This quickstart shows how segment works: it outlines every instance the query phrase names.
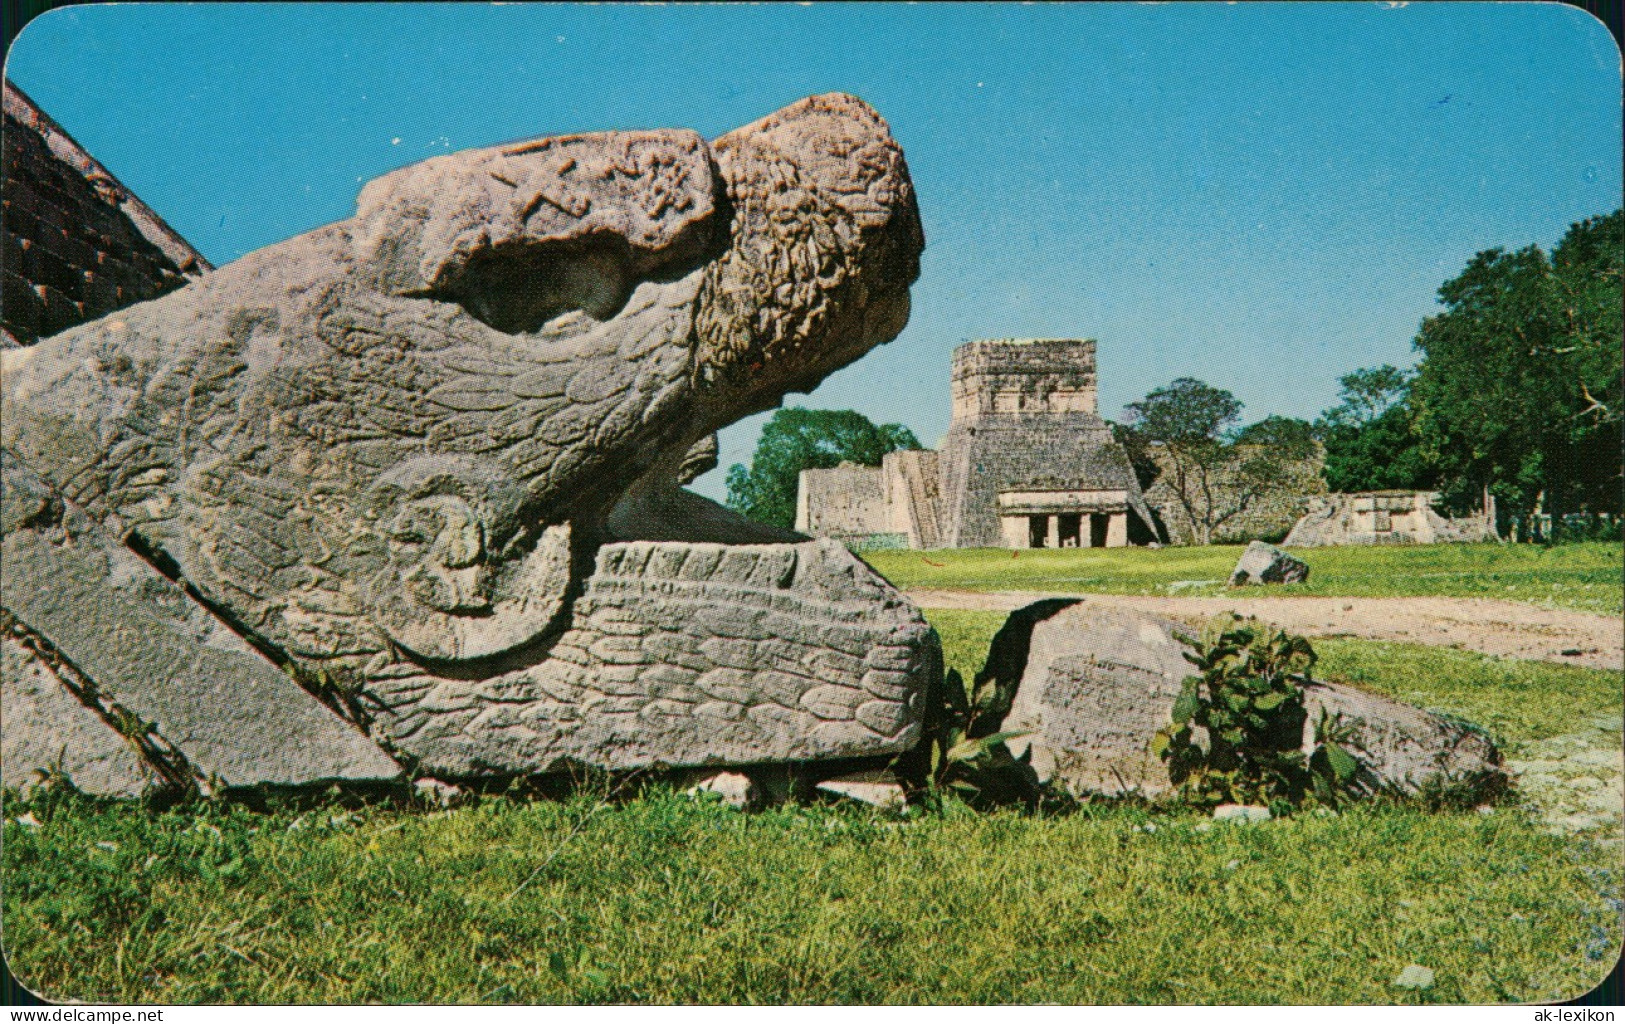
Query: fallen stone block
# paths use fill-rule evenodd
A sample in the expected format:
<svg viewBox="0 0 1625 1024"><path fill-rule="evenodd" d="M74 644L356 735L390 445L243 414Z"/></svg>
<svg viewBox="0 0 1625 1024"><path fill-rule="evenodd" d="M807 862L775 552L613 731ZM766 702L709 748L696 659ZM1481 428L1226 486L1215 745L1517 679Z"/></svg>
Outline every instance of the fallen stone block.
<svg viewBox="0 0 1625 1024"><path fill-rule="evenodd" d="M25 632L45 640L83 682L85 693L71 696L105 720L121 718L127 740L149 735L183 757L198 782L232 787L388 780L399 776L401 767L358 729L335 714L191 600L188 595L96 525L72 502L60 502L49 513L19 518L0 543L5 570L0 579L0 602ZM91 753L64 757L64 769L110 754L82 716L45 713L62 702L42 675L30 673L27 686L5 689L5 736L18 749L55 752L92 741ZM0 486L32 494L28 471L0 454ZM128 788L132 776L120 768L117 782L74 779L79 786Z"/></svg>
<svg viewBox="0 0 1625 1024"><path fill-rule="evenodd" d="M113 727L75 698L49 667L15 637L0 638L0 712L6 725L0 731L0 784L24 794L52 775L68 779L80 791L94 796L133 798L162 787L162 778ZM34 723L49 723L48 729Z"/></svg>
<svg viewBox="0 0 1625 1024"><path fill-rule="evenodd" d="M1248 545L1229 578L1229 586L1256 584L1298 583L1306 582L1309 576L1309 568L1307 564L1273 545L1255 540Z"/></svg>
<svg viewBox="0 0 1625 1024"><path fill-rule="evenodd" d="M473 801L473 793L462 787L431 778L421 778L413 781L413 790L417 797L425 803L444 809L450 809L466 805Z"/></svg>
<svg viewBox="0 0 1625 1024"><path fill-rule="evenodd" d="M1247 824L1266 822L1272 819L1271 811L1266 807L1253 805L1223 804L1216 807L1211 815L1214 820Z"/></svg>
<svg viewBox="0 0 1625 1024"><path fill-rule="evenodd" d="M906 791L889 771L866 771L844 775L818 783L816 788L819 792L865 804L885 810L901 810L907 803Z"/></svg>
<svg viewBox="0 0 1625 1024"><path fill-rule="evenodd" d="M722 803L736 810L745 811L754 809L763 803L765 796L750 778L737 772L717 772L709 774L683 790L686 795L698 797L713 796Z"/></svg>
<svg viewBox="0 0 1625 1024"><path fill-rule="evenodd" d="M1132 610L1066 601L1045 601L1014 612L994 640L985 671L1020 684L1000 731L1029 733L1008 742L1013 753L1032 752L1032 765L1041 782L1055 781L1072 793L1161 795L1171 789L1165 764L1150 751L1151 738L1167 723L1184 678L1195 673L1176 635L1187 632L1177 624ZM1305 688L1304 752L1313 750L1315 725L1323 710L1352 729L1351 751L1362 761L1368 785L1413 796L1423 791L1485 795L1505 783L1500 754L1483 733L1473 727L1382 696L1337 683L1315 682Z"/></svg>

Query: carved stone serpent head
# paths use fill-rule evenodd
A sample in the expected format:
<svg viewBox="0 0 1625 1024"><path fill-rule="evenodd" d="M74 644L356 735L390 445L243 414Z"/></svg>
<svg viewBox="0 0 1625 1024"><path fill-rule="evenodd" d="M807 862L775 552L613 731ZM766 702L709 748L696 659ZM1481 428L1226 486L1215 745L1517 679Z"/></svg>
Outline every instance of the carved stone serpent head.
<svg viewBox="0 0 1625 1024"><path fill-rule="evenodd" d="M809 98L710 143L690 131L609 132L552 138L442 156L380 177L362 189L355 216L252 254L177 292L5 355L3 444L49 483L131 539L262 645L343 670L387 654L437 663L486 660L534 641L554 625L612 511L631 490L675 489L685 452L719 428L815 384L903 329L924 238L903 156L880 117L857 98L835 94Z"/></svg>

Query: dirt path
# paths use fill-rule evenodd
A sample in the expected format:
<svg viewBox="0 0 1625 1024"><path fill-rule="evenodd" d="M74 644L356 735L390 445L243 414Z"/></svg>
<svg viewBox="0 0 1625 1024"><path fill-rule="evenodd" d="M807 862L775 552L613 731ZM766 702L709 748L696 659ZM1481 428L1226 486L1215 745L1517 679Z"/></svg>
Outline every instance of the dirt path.
<svg viewBox="0 0 1625 1024"><path fill-rule="evenodd" d="M1008 611L1047 597L1079 598L1083 602L1136 608L1194 623L1227 610L1272 622L1288 630L1311 636L1341 635L1449 647L1504 657L1550 661L1604 670L1625 668L1625 623L1612 617L1489 599L1436 597L1347 598L1331 597L1170 597L1127 595L1075 595L1032 592L978 592L924 589L907 591L907 596L924 608Z"/></svg>

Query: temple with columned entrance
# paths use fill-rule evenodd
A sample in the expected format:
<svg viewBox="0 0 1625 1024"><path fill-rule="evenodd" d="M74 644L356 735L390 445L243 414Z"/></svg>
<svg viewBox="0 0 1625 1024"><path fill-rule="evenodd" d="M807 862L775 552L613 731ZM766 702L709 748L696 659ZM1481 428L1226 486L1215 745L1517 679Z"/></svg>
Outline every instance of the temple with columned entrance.
<svg viewBox="0 0 1625 1024"><path fill-rule="evenodd" d="M1120 547L1157 540L1156 527L1126 454L1097 410L1094 339L999 339L967 342L953 352L950 427L938 451L891 452L880 467L844 466L800 473L796 529L877 548L1005 547L1009 548Z"/></svg>

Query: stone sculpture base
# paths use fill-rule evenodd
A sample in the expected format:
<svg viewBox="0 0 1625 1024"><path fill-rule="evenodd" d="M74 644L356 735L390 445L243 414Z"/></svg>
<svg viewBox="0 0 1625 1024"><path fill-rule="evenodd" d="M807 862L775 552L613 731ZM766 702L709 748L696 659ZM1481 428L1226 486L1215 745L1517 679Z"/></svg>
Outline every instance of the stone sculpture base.
<svg viewBox="0 0 1625 1024"><path fill-rule="evenodd" d="M927 687L941 672L940 644L921 616L895 589L837 543L812 541L798 544L734 545L668 542L631 542L603 546L565 632L536 665L477 681L432 677L406 662L368 686L385 707L373 726L395 747L435 774L450 777L496 773L547 773L575 763L610 770L806 761L893 754L917 743Z"/></svg>
<svg viewBox="0 0 1625 1024"><path fill-rule="evenodd" d="M391 781L403 776L402 763L442 779L544 774L579 765L612 770L814 761L893 754L918 742L925 693L941 672L940 644L917 610L862 562L833 541L744 545L637 541L603 546L558 638L537 648L534 663L468 679L400 657L344 699L323 702L73 505L56 497L25 468L6 458L4 544L4 785L22 789L53 773L96 795L126 797L162 789ZM337 712L360 708L359 723Z"/></svg>

